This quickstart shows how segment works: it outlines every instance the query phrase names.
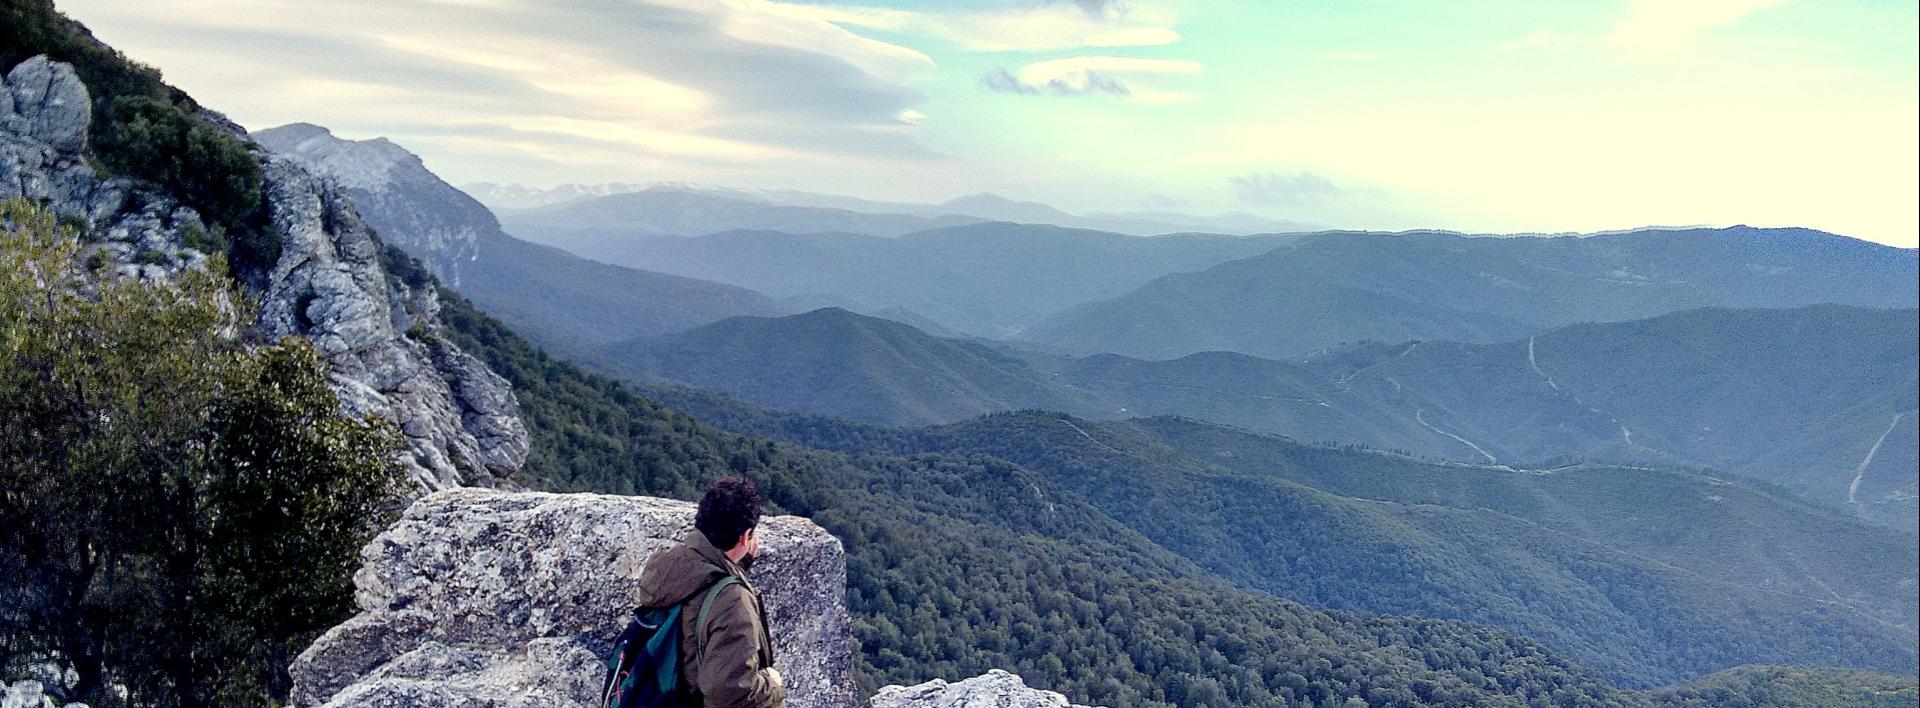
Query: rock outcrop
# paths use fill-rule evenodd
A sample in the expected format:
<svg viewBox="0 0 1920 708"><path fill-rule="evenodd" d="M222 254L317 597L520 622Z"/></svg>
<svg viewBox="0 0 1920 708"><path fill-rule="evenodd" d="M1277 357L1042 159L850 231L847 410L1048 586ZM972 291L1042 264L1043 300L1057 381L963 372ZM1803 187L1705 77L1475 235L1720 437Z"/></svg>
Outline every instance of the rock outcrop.
<svg viewBox="0 0 1920 708"><path fill-rule="evenodd" d="M91 116L91 104L72 67L63 63L53 62L43 55L19 63L6 77L6 98L0 100L0 125L9 130L34 137L56 151L76 153L87 145Z"/></svg>
<svg viewBox="0 0 1920 708"><path fill-rule="evenodd" d="M46 695L44 684L36 680L21 680L8 684L0 683L0 708L60 708L60 704L56 703L51 697ZM68 703L63 708L89 708L87 703Z"/></svg>
<svg viewBox="0 0 1920 708"><path fill-rule="evenodd" d="M398 522L363 549L364 565L354 578L360 614L322 635L292 666L297 706L410 705L586 706L591 702L604 670L599 661L627 620L644 562L691 531L694 504L650 498L579 494L511 493L479 488L437 492L415 502ZM838 540L806 519L782 516L766 519L761 528L763 555L751 575L763 592L778 658L793 708L819 708L854 705L853 642L844 600L846 558Z"/></svg>
<svg viewBox="0 0 1920 708"><path fill-rule="evenodd" d="M938 679L912 686L888 686L879 690L871 699L871 708L1089 708L1071 703L1060 693L1027 687L1021 677L996 668L985 675L951 683Z"/></svg>
<svg viewBox="0 0 1920 708"><path fill-rule="evenodd" d="M367 224L379 232L383 240L419 260L440 281L536 343L556 351L590 351L606 345L683 330L737 316L786 314L789 310L761 294L743 288L590 261L557 248L523 241L506 233L490 210L429 170L421 158L388 139L346 140L317 125L299 123L253 132L252 136L260 145L337 184Z"/></svg>
<svg viewBox="0 0 1920 708"><path fill-rule="evenodd" d="M304 122L253 132L252 137L267 149L290 158L313 173L329 178L351 197L359 213L378 228L383 238L418 258L451 287L464 290L467 283L462 266L480 257L480 239L501 237L499 225L489 210L430 173L419 157L383 138L361 141L342 141L325 128Z"/></svg>
<svg viewBox="0 0 1920 708"><path fill-rule="evenodd" d="M349 412L379 414L395 420L406 434L413 453L405 457L413 483L422 491L461 485L491 485L523 464L529 447L509 383L440 337L408 338L408 330L431 335L437 328L437 299L431 289L391 282L380 262L380 244L336 185L319 179L293 161L256 151L265 177L264 198L272 226L281 236L281 253L257 291L260 332L272 338L299 334L313 340L332 365L334 387ZM100 178L90 161L88 133L92 102L85 86L70 67L42 56L23 61L6 75L0 98L0 199L24 196L85 225L89 240L119 276L162 282L187 269L203 267L208 256L191 244L209 229L196 211L168 195L121 178ZM209 122L246 140L244 133L220 119Z"/></svg>

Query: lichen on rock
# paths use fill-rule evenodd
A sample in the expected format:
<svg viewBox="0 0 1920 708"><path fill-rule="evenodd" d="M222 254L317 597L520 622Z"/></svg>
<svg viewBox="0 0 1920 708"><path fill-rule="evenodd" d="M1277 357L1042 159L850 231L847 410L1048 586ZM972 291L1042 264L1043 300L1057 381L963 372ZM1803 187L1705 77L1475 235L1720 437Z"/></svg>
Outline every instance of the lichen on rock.
<svg viewBox="0 0 1920 708"><path fill-rule="evenodd" d="M938 679L911 686L886 686L872 697L871 708L1089 708L1071 703L1060 693L1027 687L1021 677L995 668L984 675L951 683Z"/></svg>
<svg viewBox="0 0 1920 708"><path fill-rule="evenodd" d="M509 705L584 706L591 703L603 669L598 662L624 625L637 595L640 571L649 557L670 547L691 530L694 504L661 499L587 494L512 493L480 488L436 492L413 503L402 519L366 546L355 582L359 614L326 633L296 659L292 669L296 705ZM793 708L854 706L853 641L845 605L845 554L838 540L806 519L780 515L764 520L760 531L763 555L750 574L764 596L777 656Z"/></svg>

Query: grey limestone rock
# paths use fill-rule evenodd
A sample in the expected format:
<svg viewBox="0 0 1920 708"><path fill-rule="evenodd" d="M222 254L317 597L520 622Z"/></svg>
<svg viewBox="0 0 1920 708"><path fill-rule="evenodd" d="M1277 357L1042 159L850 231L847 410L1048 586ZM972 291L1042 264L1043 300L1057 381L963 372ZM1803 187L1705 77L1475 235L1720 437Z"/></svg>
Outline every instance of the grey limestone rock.
<svg viewBox="0 0 1920 708"><path fill-rule="evenodd" d="M20 680L10 684L0 683L0 708L56 708L61 705L45 694L44 684L36 680ZM89 708L86 703L67 703L64 708Z"/></svg>
<svg viewBox="0 0 1920 708"><path fill-rule="evenodd" d="M325 128L303 122L254 132L251 136L268 149L291 158L312 172L334 179L353 199L360 213L381 232L382 237L422 259L445 282L456 289L468 285L463 277L466 264L479 257L482 238L501 238L500 228L492 213L429 172L419 157L383 138L354 142L338 138Z"/></svg>
<svg viewBox="0 0 1920 708"><path fill-rule="evenodd" d="M355 577L358 615L324 634L292 666L296 705L501 705L584 706L591 702L603 670L598 661L625 624L645 561L690 532L695 505L660 499L582 494L517 493L466 488L436 492L415 502L399 521L363 549L363 566ZM764 595L780 668L795 708L818 708L854 705L851 625L844 605L845 557L839 541L806 519L782 516L762 522L762 556L751 576Z"/></svg>
<svg viewBox="0 0 1920 708"><path fill-rule="evenodd" d="M7 122L7 128L63 152L79 152L87 143L91 112L90 96L70 65L51 61L43 54L21 62L6 75L6 87L11 107L0 102L0 108L9 108L0 114Z"/></svg>
<svg viewBox="0 0 1920 708"><path fill-rule="evenodd" d="M415 490L422 492L458 485L494 485L524 463L529 445L509 383L441 337L409 338L408 331L433 332L439 303L432 287L390 283L380 259L380 244L336 185L316 177L288 159L267 157L260 150L269 219L282 238L281 255L254 295L259 299L258 332L272 339L296 334L311 339L331 363L333 385L348 412L389 416L405 431L411 450L405 458ZM210 230L197 212L168 196L124 180L99 178L87 158L90 95L70 66L40 56L19 63L0 84L0 197L26 197L84 225L90 247L104 254L116 275L158 282L206 265L208 255L194 247L196 236ZM244 133L215 113L201 114L244 139Z"/></svg>
<svg viewBox="0 0 1920 708"><path fill-rule="evenodd" d="M335 184L318 179L286 157L265 159L266 190L274 225L282 236L281 255L261 296L259 325L268 337L299 335L309 338L333 366L336 387L349 411L387 416L396 421L412 446L410 465L416 486L429 490L461 485L489 485L520 467L529 447L509 383L443 339L417 341L406 334L414 323L430 331L438 305L429 292L404 292L390 284L380 264L380 245Z"/></svg>
<svg viewBox="0 0 1920 708"><path fill-rule="evenodd" d="M1069 703L1062 694L1028 687L1020 677L996 668L983 675L951 683L938 679L912 686L886 686L871 699L872 708L1087 708Z"/></svg>

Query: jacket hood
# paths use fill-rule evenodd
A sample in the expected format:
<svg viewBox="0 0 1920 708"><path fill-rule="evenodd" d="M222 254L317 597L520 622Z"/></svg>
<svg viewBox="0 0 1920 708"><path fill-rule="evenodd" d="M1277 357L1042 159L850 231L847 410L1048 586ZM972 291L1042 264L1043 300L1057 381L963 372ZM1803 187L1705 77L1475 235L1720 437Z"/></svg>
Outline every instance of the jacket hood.
<svg viewBox="0 0 1920 708"><path fill-rule="evenodd" d="M679 604L727 575L737 575L745 579L745 573L697 530L693 530L676 546L649 559L643 570L638 603L640 607L664 608Z"/></svg>

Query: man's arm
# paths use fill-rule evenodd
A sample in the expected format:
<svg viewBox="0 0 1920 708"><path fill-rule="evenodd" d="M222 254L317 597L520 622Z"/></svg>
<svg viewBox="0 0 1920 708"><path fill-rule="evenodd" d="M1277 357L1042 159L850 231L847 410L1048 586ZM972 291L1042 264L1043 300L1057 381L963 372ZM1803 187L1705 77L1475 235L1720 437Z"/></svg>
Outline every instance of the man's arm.
<svg viewBox="0 0 1920 708"><path fill-rule="evenodd" d="M708 708L777 708L785 705L785 691L778 676L771 667L760 667L758 618L748 591L739 585L722 590L714 600L706 626L706 643L697 668L697 684Z"/></svg>

